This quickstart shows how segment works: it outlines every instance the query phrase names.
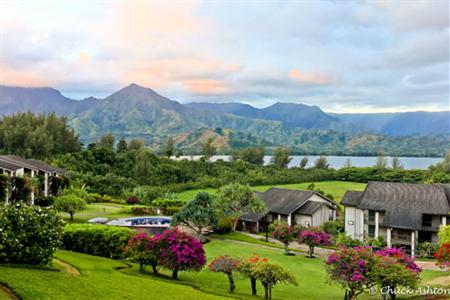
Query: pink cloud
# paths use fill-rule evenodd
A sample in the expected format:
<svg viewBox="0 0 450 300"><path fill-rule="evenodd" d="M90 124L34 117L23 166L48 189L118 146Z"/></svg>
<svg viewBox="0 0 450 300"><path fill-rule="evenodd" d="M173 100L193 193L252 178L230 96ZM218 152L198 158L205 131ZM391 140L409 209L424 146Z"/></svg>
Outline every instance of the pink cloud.
<svg viewBox="0 0 450 300"><path fill-rule="evenodd" d="M311 72L304 72L297 69L293 69L288 72L290 78L303 83L318 85L328 85L333 83L334 81L328 75L319 73Z"/></svg>
<svg viewBox="0 0 450 300"><path fill-rule="evenodd" d="M224 94L229 93L233 90L229 87L225 85L227 84L219 80L205 79L193 79L191 80L187 80L183 82L185 89L190 92L196 94Z"/></svg>

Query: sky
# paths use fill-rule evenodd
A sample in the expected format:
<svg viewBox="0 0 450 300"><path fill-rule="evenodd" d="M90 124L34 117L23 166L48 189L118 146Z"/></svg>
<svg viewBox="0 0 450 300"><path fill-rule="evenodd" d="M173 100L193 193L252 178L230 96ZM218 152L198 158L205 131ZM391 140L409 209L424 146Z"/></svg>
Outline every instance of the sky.
<svg viewBox="0 0 450 300"><path fill-rule="evenodd" d="M105 97L132 82L148 87L169 98L182 102L243 102L258 107L265 107L277 102L289 102L316 105L329 112L385 112L427 110L449 110L449 2L445 0L359 1L165 1L18 1L0 0L0 84L31 87L49 86L59 89L67 98L80 99L90 96Z"/></svg>

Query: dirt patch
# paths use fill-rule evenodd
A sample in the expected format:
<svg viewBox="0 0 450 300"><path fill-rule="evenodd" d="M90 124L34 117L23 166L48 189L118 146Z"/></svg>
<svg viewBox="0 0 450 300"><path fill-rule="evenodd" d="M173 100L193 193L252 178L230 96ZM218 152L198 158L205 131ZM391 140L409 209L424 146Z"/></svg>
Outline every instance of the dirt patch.
<svg viewBox="0 0 450 300"><path fill-rule="evenodd" d="M3 284L0 284L0 296L5 296L6 298L7 299L18 300L20 299L10 288Z"/></svg>
<svg viewBox="0 0 450 300"><path fill-rule="evenodd" d="M58 259L54 259L53 262L62 268L64 272L68 274L69 276L76 277L80 276L80 272L74 267Z"/></svg>

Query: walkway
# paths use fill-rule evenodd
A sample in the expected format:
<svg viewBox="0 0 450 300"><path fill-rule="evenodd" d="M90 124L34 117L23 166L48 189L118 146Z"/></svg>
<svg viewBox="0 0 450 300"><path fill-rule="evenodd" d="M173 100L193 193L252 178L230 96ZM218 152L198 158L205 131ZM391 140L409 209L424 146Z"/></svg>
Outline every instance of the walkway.
<svg viewBox="0 0 450 300"><path fill-rule="evenodd" d="M316 247L315 247L314 251L314 255L318 256L323 257L327 256L329 253L333 251L334 250L324 248ZM309 248L308 246L303 244L298 244L297 242L293 242L289 244L289 248L302 251L304 252L308 252ZM254 234L247 232L243 232L241 231L240 233L244 234L253 238L260 240L265 239L266 238L260 235ZM270 237L268 239L269 242L279 245L284 246L284 244L277 240Z"/></svg>

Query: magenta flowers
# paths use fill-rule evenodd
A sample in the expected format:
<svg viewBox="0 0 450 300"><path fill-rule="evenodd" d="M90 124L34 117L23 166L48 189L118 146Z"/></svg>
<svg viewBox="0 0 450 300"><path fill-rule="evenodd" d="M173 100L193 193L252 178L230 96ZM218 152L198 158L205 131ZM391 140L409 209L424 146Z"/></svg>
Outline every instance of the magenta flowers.
<svg viewBox="0 0 450 300"><path fill-rule="evenodd" d="M331 244L330 235L327 233L323 231L302 231L299 236L299 243L303 243L309 246L308 257L312 258L313 257L314 249L315 246L325 245L329 245Z"/></svg>

